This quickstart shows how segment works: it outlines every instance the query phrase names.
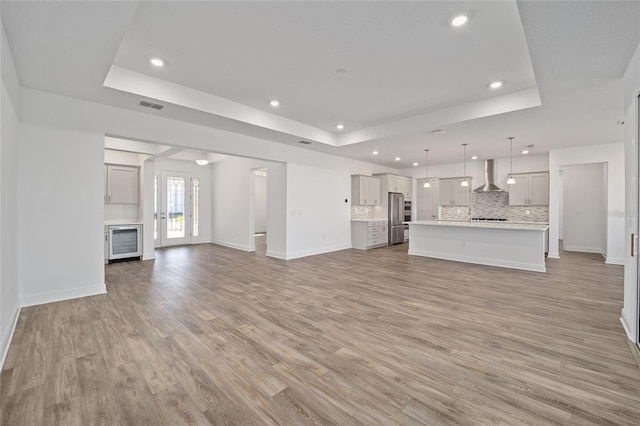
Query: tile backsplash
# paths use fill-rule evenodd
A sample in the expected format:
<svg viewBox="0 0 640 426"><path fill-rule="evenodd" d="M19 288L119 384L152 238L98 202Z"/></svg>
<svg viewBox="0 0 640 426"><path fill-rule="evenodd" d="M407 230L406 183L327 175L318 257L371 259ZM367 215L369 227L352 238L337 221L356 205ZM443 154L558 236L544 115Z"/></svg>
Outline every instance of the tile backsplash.
<svg viewBox="0 0 640 426"><path fill-rule="evenodd" d="M509 206L509 192L489 192L485 193L472 193L472 201L471 206L441 206L441 219L450 220L459 220L466 221L473 217L498 218L503 218L511 221L534 222L543 222L548 223L549 219L549 211L548 206Z"/></svg>
<svg viewBox="0 0 640 426"><path fill-rule="evenodd" d="M373 218L373 206L351 206L351 220L358 220L369 219Z"/></svg>

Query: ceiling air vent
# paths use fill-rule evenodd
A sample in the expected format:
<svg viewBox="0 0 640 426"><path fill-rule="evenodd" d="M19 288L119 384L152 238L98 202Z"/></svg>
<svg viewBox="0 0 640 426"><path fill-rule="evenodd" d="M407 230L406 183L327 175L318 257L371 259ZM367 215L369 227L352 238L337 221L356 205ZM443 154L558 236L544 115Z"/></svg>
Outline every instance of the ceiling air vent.
<svg viewBox="0 0 640 426"><path fill-rule="evenodd" d="M142 106L158 110L160 110L164 108L164 105L158 104L143 100L142 99L139 103L140 106Z"/></svg>

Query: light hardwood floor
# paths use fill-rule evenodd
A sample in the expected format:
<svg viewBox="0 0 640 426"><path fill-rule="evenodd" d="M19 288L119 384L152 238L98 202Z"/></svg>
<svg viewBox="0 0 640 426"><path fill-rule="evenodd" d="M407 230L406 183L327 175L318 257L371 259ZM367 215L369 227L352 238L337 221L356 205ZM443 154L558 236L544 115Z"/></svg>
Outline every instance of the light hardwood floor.
<svg viewBox="0 0 640 426"><path fill-rule="evenodd" d="M291 425L308 424L403 424L410 425L479 424L640 425L640 370L635 363L619 321L622 297L623 267L605 265L599 255L562 253L562 260L548 259L548 273L535 273L407 256L405 245L368 251L348 250L286 262L211 244L158 250L156 261L118 263L106 266L107 294L23 309L1 376L2 425L78 424L178 425L185 424Z"/></svg>

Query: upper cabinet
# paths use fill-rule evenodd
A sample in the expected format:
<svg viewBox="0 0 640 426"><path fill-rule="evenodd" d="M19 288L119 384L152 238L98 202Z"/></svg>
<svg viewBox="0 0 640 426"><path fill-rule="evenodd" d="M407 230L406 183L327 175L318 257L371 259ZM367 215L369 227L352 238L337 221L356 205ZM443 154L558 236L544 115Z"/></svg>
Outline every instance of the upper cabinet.
<svg viewBox="0 0 640 426"><path fill-rule="evenodd" d="M412 200L412 178L408 177L391 174L375 174L376 177L380 178L381 182L381 186L382 192L386 194L390 192L401 193L403 194L405 200Z"/></svg>
<svg viewBox="0 0 640 426"><path fill-rule="evenodd" d="M381 193L381 187L379 178L363 175L352 175L352 185L351 189L352 205L372 206L376 206L380 205Z"/></svg>
<svg viewBox="0 0 640 426"><path fill-rule="evenodd" d="M509 192L509 205L549 205L549 172L540 172L538 173L513 174L516 183L508 186Z"/></svg>
<svg viewBox="0 0 640 426"><path fill-rule="evenodd" d="M139 204L139 167L108 164L105 167L105 203L116 204Z"/></svg>
<svg viewBox="0 0 640 426"><path fill-rule="evenodd" d="M465 179L463 176L458 178L449 178L439 179L439 193L440 205L446 206L449 205L469 205L471 202L472 180L470 176L466 178L469 185L465 187L460 185Z"/></svg>
<svg viewBox="0 0 640 426"><path fill-rule="evenodd" d="M438 208L440 200L439 197L439 185L438 178L429 178L430 188L424 188L425 179L421 178L416 181L417 185L416 190L416 220L438 220Z"/></svg>

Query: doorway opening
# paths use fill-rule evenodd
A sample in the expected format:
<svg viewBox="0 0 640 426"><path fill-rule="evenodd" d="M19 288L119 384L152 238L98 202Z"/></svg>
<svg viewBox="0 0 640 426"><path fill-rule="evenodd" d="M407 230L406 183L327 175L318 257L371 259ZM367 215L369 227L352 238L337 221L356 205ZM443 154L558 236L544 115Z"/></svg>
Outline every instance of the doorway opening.
<svg viewBox="0 0 640 426"><path fill-rule="evenodd" d="M253 235L256 254L266 255L267 247L267 187L268 173L267 168L260 168L252 171L251 179L253 182L253 194L251 194L250 206L252 211L250 215L250 226L252 223L253 227L251 234L249 235Z"/></svg>
<svg viewBox="0 0 640 426"><path fill-rule="evenodd" d="M560 168L559 193L560 197L559 208L561 216L559 223L559 237L562 241L562 247L564 251L570 251L592 253L600 253L606 260L608 253L607 242L608 238L607 219L606 215L608 202L607 186L608 180L608 163L592 163L588 164L566 165Z"/></svg>

